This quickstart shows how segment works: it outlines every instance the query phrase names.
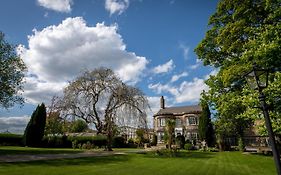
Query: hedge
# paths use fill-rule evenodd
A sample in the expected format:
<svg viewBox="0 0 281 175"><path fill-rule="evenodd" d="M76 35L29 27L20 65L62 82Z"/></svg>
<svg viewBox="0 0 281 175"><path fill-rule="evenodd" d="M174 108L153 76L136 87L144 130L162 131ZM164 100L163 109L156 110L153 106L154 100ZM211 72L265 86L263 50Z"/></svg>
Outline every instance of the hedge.
<svg viewBox="0 0 281 175"><path fill-rule="evenodd" d="M21 146L23 145L22 138L23 140L23 135L13 134L0 133L0 145L5 146Z"/></svg>

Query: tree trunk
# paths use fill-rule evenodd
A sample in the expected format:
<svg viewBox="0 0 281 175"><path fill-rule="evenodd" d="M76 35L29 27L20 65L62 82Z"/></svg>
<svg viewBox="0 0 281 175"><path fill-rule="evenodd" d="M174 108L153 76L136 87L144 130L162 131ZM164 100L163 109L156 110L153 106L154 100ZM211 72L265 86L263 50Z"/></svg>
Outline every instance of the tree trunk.
<svg viewBox="0 0 281 175"><path fill-rule="evenodd" d="M107 145L105 150L108 151L113 151L112 148L112 138L111 134L108 134L107 137Z"/></svg>
<svg viewBox="0 0 281 175"><path fill-rule="evenodd" d="M107 145L105 150L108 151L113 151L112 148L112 144L113 132L112 123L112 119L111 117L107 117L106 121L107 121L106 131L107 137Z"/></svg>

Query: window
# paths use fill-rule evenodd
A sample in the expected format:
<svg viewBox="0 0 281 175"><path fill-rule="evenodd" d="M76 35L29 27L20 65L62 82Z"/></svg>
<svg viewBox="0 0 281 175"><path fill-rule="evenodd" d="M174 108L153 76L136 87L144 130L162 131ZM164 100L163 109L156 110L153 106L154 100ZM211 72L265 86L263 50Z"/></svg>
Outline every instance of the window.
<svg viewBox="0 0 281 175"><path fill-rule="evenodd" d="M176 127L181 127L182 126L182 122L181 119L176 119Z"/></svg>
<svg viewBox="0 0 281 175"><path fill-rule="evenodd" d="M188 117L187 120L187 124L190 125L197 125L198 123L197 117Z"/></svg>
<svg viewBox="0 0 281 175"><path fill-rule="evenodd" d="M162 132L158 132L157 137L158 141L161 142L164 140L164 133Z"/></svg>
<svg viewBox="0 0 281 175"><path fill-rule="evenodd" d="M186 134L186 138L189 140L197 140L198 138L198 133L196 132L187 132Z"/></svg>
<svg viewBox="0 0 281 175"><path fill-rule="evenodd" d="M198 133L194 132L191 132L191 139L193 139L193 140L198 138Z"/></svg>
<svg viewBox="0 0 281 175"><path fill-rule="evenodd" d="M165 118L159 118L158 121L158 126L163 127L161 126L165 126Z"/></svg>

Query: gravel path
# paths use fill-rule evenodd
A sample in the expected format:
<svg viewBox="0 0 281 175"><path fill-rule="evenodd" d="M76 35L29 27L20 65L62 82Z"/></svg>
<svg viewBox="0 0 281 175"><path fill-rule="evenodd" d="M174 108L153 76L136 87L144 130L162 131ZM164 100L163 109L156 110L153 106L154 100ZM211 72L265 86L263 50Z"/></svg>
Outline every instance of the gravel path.
<svg viewBox="0 0 281 175"><path fill-rule="evenodd" d="M106 156L115 155L119 155L124 154L126 153L118 152L105 152L107 151L101 152L93 152L89 151L89 152L78 153L74 154L40 154L34 155L29 154L17 155L0 155L0 163L3 162L7 162L5 163L12 162L24 162L40 160L46 160L65 159L76 158L91 157Z"/></svg>

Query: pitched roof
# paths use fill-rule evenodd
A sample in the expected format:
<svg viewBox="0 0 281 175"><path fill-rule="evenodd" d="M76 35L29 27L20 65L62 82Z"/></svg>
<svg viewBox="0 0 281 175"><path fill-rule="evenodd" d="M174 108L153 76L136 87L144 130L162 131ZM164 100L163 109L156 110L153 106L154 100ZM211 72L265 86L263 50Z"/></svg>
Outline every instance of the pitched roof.
<svg viewBox="0 0 281 175"><path fill-rule="evenodd" d="M189 106L173 107L167 107L163 109L160 109L154 116L164 115L175 114L173 115L178 114L186 114L193 113L202 112L202 109L200 105L192 105L194 106Z"/></svg>

